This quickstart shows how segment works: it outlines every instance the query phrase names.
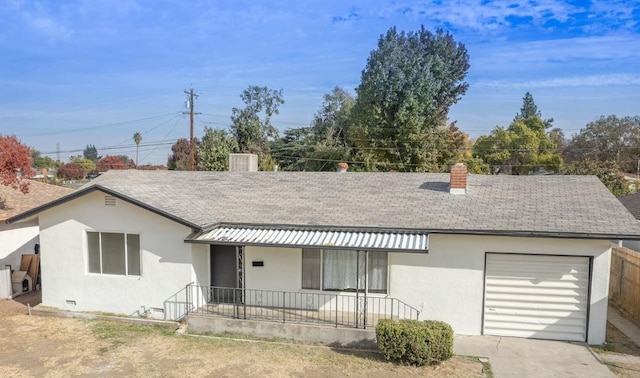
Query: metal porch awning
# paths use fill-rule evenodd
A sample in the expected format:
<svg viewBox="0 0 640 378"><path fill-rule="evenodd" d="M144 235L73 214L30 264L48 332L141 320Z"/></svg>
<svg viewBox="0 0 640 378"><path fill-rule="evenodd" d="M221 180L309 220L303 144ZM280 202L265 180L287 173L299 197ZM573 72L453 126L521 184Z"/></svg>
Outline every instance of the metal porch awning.
<svg viewBox="0 0 640 378"><path fill-rule="evenodd" d="M261 228L221 227L208 231L195 232L186 238L184 242L195 243L267 246L299 247L341 249L394 251L405 252L428 252L428 233L361 232L357 231L340 231L306 230Z"/></svg>

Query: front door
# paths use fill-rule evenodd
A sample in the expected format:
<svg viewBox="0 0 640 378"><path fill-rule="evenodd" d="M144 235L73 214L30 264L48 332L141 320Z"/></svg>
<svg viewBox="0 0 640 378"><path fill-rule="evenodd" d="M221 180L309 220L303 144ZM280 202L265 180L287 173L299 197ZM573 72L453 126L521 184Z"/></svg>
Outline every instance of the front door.
<svg viewBox="0 0 640 378"><path fill-rule="evenodd" d="M236 246L211 245L210 249L211 259L210 257L211 286L214 287L212 295L214 301L218 303L224 302L227 303L233 303L235 289L238 283L236 250Z"/></svg>

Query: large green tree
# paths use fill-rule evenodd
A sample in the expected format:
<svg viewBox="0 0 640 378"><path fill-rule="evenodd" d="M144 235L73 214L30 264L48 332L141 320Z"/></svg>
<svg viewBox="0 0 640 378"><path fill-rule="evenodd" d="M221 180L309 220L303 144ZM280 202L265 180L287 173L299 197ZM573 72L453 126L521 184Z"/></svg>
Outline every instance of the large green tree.
<svg viewBox="0 0 640 378"><path fill-rule="evenodd" d="M553 123L553 118L543 119L541 112L539 111L531 93L530 92L526 92L523 98L523 104L521 108L519 113L516 114L515 120L522 120L526 119L530 117L537 117L544 120L545 129L551 127Z"/></svg>
<svg viewBox="0 0 640 378"><path fill-rule="evenodd" d="M580 132L572 137L565 149L565 159L570 162L577 162L589 159L596 161L612 161L624 171L631 173L637 172L640 155L640 116L629 116L620 118L614 115L602 116L596 120L587 124Z"/></svg>
<svg viewBox="0 0 640 378"><path fill-rule="evenodd" d="M562 158L559 143L565 138L560 129L554 129L549 132L545 131L552 124L553 119L543 119L541 113L536 106L531 94L527 92L523 99L523 104L512 123L506 128L498 126L488 135L482 136L477 139L473 147L474 156L480 158L492 167L494 171L509 174L526 174L542 169L558 172L562 164Z"/></svg>
<svg viewBox="0 0 640 378"><path fill-rule="evenodd" d="M228 171L229 155L238 151L238 145L236 141L226 130L220 129L212 129L205 126L204 135L199 146L198 157L199 155L198 170L215 171Z"/></svg>
<svg viewBox="0 0 640 378"><path fill-rule="evenodd" d="M455 41L451 34L439 30L434 34L423 27L415 32L398 32L395 27L379 38L377 49L373 50L362 73L361 83L357 88L357 97L352 113L352 126L350 138L358 149L356 160L363 162L363 170L431 171L444 169L438 163L442 139L433 134L438 127L446 127L449 108L466 93L468 85L464 80L469 68L469 56L464 45Z"/></svg>
<svg viewBox="0 0 640 378"><path fill-rule="evenodd" d="M499 169L501 173L512 174L525 174L542 169L556 172L560 169L562 162L561 154L550 134L545 132L545 122L538 116L530 116L525 119L515 119L507 129L498 126L487 136L482 136L477 139L473 147L474 155L480 158L495 169Z"/></svg>
<svg viewBox="0 0 640 378"><path fill-rule="evenodd" d="M282 90L272 90L266 87L254 86L249 86L240 96L245 104L243 109L233 107L231 118L232 123L230 128L232 134L236 140L240 151L247 152L256 153L262 157L269 153L269 141L278 136L278 132L271 122L271 117L279 113L278 107L284 103Z"/></svg>

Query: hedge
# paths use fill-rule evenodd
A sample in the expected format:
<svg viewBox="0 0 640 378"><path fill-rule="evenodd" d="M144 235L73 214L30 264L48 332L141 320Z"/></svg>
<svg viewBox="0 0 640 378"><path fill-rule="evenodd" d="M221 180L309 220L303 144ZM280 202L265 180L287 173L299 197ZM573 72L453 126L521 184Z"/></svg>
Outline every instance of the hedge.
<svg viewBox="0 0 640 378"><path fill-rule="evenodd" d="M376 339L378 347L383 353L386 359L410 365L435 365L447 360L453 356L453 331L450 325L444 322L429 320L425 321L409 320L394 321L389 319L384 319L379 321L376 327Z"/></svg>

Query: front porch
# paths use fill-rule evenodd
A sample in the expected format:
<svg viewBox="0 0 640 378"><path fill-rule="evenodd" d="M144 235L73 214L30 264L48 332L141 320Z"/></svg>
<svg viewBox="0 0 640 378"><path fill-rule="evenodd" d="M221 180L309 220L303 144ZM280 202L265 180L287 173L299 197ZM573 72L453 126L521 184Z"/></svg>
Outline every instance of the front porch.
<svg viewBox="0 0 640 378"><path fill-rule="evenodd" d="M186 286L187 310L187 321L190 331L218 333L230 332L247 334L256 337L293 339L311 342L318 342L335 345L370 348L375 346L375 326L380 319L418 319L420 311L395 298L366 295L362 293L334 293L296 292L190 285Z"/></svg>
<svg viewBox="0 0 640 378"><path fill-rule="evenodd" d="M395 298L383 296L373 296L362 293L337 293L295 292L192 285L187 285L187 315L219 317L235 319L265 321L283 323L307 324L338 328L373 329L380 319L418 319L420 311Z"/></svg>

